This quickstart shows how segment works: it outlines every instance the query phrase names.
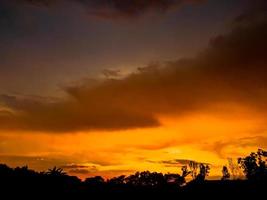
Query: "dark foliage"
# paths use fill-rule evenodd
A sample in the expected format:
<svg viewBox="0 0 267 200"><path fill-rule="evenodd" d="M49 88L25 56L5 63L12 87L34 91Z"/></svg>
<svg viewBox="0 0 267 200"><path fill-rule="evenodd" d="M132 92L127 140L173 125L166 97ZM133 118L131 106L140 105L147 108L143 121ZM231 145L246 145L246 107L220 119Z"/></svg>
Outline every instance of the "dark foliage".
<svg viewBox="0 0 267 200"><path fill-rule="evenodd" d="M266 152L259 149L257 153L251 153L248 157L238 159L240 166L244 171L247 178L246 180L229 180L230 175L226 166L223 167L223 173L222 180L214 181L205 180L209 173L210 167L205 164L191 164L188 168L194 170L193 172L188 170L187 166L182 167L182 175L176 174L165 174L154 172L145 171L136 173L128 176L123 175L106 180L99 176L87 178L83 181L74 176L69 176L60 168L55 167L45 172L38 172L31 170L26 166L22 167L11 168L4 164L0 164L0 195L8 198L17 197L40 199L70 198L74 199L88 197L88 199L97 197L98 198L104 197L109 198L130 199L134 198L139 199L144 197L149 198L155 198L159 197L168 198L175 196L180 197L191 197L195 196L199 197L212 198L216 195L227 198L231 195L241 197L258 196L265 195L265 189L267 185L267 179ZM186 176L191 174L194 179L186 184Z"/></svg>
<svg viewBox="0 0 267 200"><path fill-rule="evenodd" d="M266 163L267 157L267 152L262 150L263 149L259 149L257 152L257 153L252 152L250 155L244 158L240 158L239 157L238 162L243 170L247 178L247 179L252 180L262 181L267 179L267 167Z"/></svg>
<svg viewBox="0 0 267 200"><path fill-rule="evenodd" d="M229 180L231 175L230 174L227 167L225 166L223 166L222 173L223 174L221 180Z"/></svg>

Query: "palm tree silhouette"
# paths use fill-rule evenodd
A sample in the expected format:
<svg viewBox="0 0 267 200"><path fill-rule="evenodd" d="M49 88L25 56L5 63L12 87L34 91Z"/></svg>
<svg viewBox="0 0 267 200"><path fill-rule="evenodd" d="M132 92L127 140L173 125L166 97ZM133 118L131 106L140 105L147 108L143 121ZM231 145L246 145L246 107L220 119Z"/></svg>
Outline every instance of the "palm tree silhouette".
<svg viewBox="0 0 267 200"><path fill-rule="evenodd" d="M65 176L66 175L66 171L65 173L62 168L57 168L55 165L55 167L51 169L47 169L49 170L45 173L48 175L53 176Z"/></svg>

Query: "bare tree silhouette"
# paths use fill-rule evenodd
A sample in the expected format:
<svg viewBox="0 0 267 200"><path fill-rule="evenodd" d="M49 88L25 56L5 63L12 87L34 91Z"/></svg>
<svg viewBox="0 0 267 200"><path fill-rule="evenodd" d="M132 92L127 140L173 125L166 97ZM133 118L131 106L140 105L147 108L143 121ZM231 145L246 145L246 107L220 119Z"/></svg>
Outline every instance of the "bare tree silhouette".
<svg viewBox="0 0 267 200"><path fill-rule="evenodd" d="M198 163L194 161L190 161L189 164L190 172L193 180L196 179L198 171L199 164Z"/></svg>
<svg viewBox="0 0 267 200"><path fill-rule="evenodd" d="M233 180L239 179L240 178L244 175L240 168L240 164L239 166L238 161L239 160L231 158L227 158L228 162L229 170Z"/></svg>

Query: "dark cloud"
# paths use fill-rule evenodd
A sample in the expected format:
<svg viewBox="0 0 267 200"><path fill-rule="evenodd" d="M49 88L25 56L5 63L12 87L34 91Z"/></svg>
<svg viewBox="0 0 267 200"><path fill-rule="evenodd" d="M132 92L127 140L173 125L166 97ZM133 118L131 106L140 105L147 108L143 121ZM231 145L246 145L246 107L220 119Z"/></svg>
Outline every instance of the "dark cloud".
<svg viewBox="0 0 267 200"><path fill-rule="evenodd" d="M103 75L107 78L117 78L121 76L121 71L119 70L108 69L104 69L102 72Z"/></svg>
<svg viewBox="0 0 267 200"><path fill-rule="evenodd" d="M101 18L115 19L120 18L131 18L137 16L143 15L145 13L152 12L156 12L163 13L167 11L175 9L179 7L184 4L189 3L201 2L203 0L20 0L19 2L27 3L38 6L50 6L56 4L68 2L72 2L77 3L85 7L89 15Z"/></svg>
<svg viewBox="0 0 267 200"><path fill-rule="evenodd" d="M1 102L5 103L5 104L18 112L12 113L8 116L0 116L1 125L0 126L3 129L18 129L57 132L61 132L85 130L95 129L97 127L100 129L120 129L140 127L145 127L158 124L157 120L152 116L148 116L148 114L136 111L128 111L123 108L118 107L118 105L112 105L107 98L105 105L102 99L100 102L93 100L92 105L89 101L87 105L74 97L65 101L54 102L52 103L48 101L40 101L29 99L21 99L14 96L10 96L2 95ZM31 117L35 116L35 118Z"/></svg>
<svg viewBox="0 0 267 200"><path fill-rule="evenodd" d="M91 172L89 170L85 169L72 169L68 171L69 173L76 174L88 174Z"/></svg>
<svg viewBox="0 0 267 200"><path fill-rule="evenodd" d="M31 4L37 6L50 6L54 4L59 3L60 1L64 2L61 0L15 0L15 2L20 3L26 3Z"/></svg>
<svg viewBox="0 0 267 200"><path fill-rule="evenodd" d="M69 170L67 171L71 174L87 174L87 175L91 173L95 173L99 171L99 170L96 166L92 166L78 165L67 165L60 167L66 170Z"/></svg>
<svg viewBox="0 0 267 200"><path fill-rule="evenodd" d="M10 111L6 110L0 110L0 116L5 116L6 117L12 114Z"/></svg>
<svg viewBox="0 0 267 200"><path fill-rule="evenodd" d="M85 168L87 168L89 167L85 165L73 164L69 164L71 165L66 165L60 166L60 168L69 169Z"/></svg>
<svg viewBox="0 0 267 200"><path fill-rule="evenodd" d="M149 161L147 162L153 163L157 163L162 164L166 167L173 167L184 166L188 165L193 162L193 163L197 163L199 164L201 163L193 160L183 159L173 159L175 160L170 160L154 161ZM203 164L210 165L209 163L205 163L201 162Z"/></svg>
<svg viewBox="0 0 267 200"><path fill-rule="evenodd" d="M125 170L115 169L113 170L104 170L100 171L105 173L104 174L116 176L120 175L124 175L128 174L133 173L136 171L134 170Z"/></svg>
<svg viewBox="0 0 267 200"><path fill-rule="evenodd" d="M101 170L96 167L88 167L87 169L81 168L77 168L69 170L68 173L76 175L81 176L81 175L87 177L100 176L109 178L124 174L126 174L125 175L136 172L133 170Z"/></svg>
<svg viewBox="0 0 267 200"><path fill-rule="evenodd" d="M244 17L236 20L230 33L213 38L208 48L194 58L175 61L141 68L137 72L119 80L109 79L98 83L93 86L86 82L82 85L69 87L65 89L68 96L65 100L52 102L42 100L20 99L15 96L2 96L0 101L16 111L9 116L0 116L0 129L32 130L58 132L62 132L97 129L113 130L156 126L160 125L158 116L171 114L180 116L188 112L206 110L211 109L214 104L223 103L234 103L247 106L265 115L267 96L267 53L266 49L267 43L267 17L266 10L260 9L256 6L247 11ZM266 1L262 1L262 5L266 5Z"/></svg>
<svg viewBox="0 0 267 200"><path fill-rule="evenodd" d="M13 155L0 155L0 163L5 163L13 167L21 166L25 166L26 165L39 171L44 171L55 166L60 166L65 165L65 164L70 161L68 159L66 160L63 158L52 158L40 156L31 156Z"/></svg>

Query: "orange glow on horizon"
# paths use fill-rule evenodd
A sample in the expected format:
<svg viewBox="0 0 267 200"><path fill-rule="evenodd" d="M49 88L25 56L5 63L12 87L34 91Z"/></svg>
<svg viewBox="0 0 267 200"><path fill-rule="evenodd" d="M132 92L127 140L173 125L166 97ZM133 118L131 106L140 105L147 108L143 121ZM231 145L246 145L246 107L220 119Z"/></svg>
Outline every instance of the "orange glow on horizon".
<svg viewBox="0 0 267 200"><path fill-rule="evenodd" d="M128 174L137 171L149 170L151 171L180 173L180 164L168 166L163 164L163 161L169 161L177 159L184 159L207 163L211 163L211 176L220 176L221 172L221 166L227 164L227 157L233 157L242 156L259 147L255 144L249 143L240 147L240 140L251 137L258 137L265 134L260 128L264 122L261 117L257 118L254 112L243 111L239 113L239 119L233 112L233 117L229 116L220 115L220 117L210 113L197 113L178 118L176 117L161 117L162 127L127 130L110 132L106 131L101 131L69 133L64 134L30 133L22 133L2 134L5 140L3 141L6 151L1 154L7 156L5 162L13 166L27 164L31 167L38 170L43 170L56 164L63 165L69 165L73 164L87 166L89 172L84 174L75 171L69 172L83 178L88 176L97 175L101 175L105 177L110 177L122 174ZM39 161L27 161L27 157L38 157ZM24 156L25 160L17 160L13 156ZM45 165L41 164L47 160Z"/></svg>

